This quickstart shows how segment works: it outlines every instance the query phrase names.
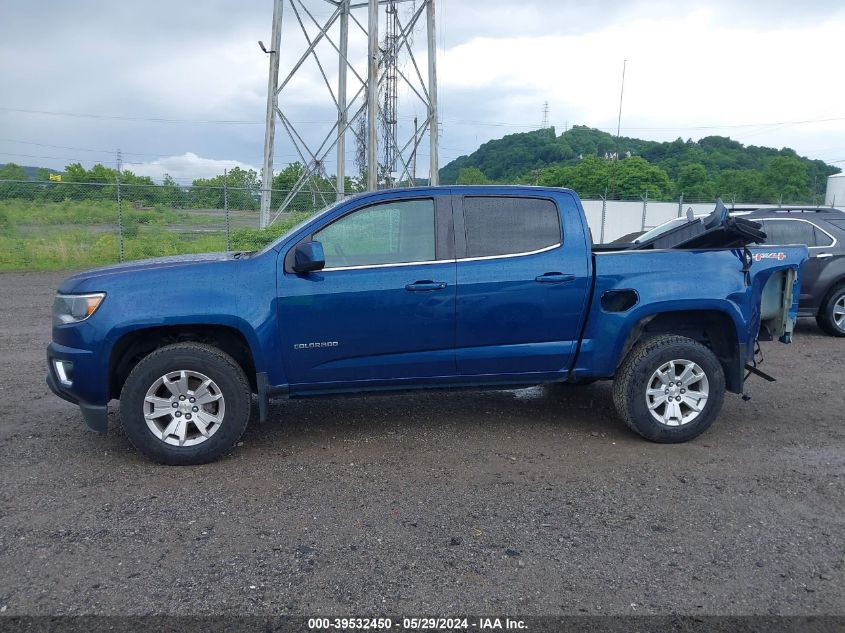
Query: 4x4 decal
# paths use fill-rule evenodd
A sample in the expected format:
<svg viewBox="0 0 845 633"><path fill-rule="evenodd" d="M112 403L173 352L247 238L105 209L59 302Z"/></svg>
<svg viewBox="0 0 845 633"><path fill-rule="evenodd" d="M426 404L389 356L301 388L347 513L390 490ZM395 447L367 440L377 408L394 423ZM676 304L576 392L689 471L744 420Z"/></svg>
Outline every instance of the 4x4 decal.
<svg viewBox="0 0 845 633"><path fill-rule="evenodd" d="M753 253L753 260L759 262L765 259L775 259L779 261L786 259L787 255L783 252L767 252L763 253Z"/></svg>

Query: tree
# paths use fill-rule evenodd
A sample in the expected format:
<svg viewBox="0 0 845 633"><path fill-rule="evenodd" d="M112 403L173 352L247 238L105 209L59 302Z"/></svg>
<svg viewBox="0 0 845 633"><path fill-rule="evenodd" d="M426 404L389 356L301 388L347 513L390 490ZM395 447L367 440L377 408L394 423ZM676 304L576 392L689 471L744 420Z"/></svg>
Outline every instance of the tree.
<svg viewBox="0 0 845 633"><path fill-rule="evenodd" d="M575 165L567 166L560 165L542 171L538 183L544 186L566 187L572 189L585 198L592 198L606 195L606 191L610 185L610 172L609 161L593 156L587 156Z"/></svg>
<svg viewBox="0 0 845 633"><path fill-rule="evenodd" d="M272 184L271 205L274 210L280 208L290 192L297 186L305 172L305 167L298 161L290 164L273 177ZM306 184L294 197L288 201L288 209L292 211L299 211L312 212L323 206L322 202L323 196L318 196L312 190L312 185ZM321 179L317 182L319 190L323 192L327 200L335 200L335 194L331 184Z"/></svg>
<svg viewBox="0 0 845 633"><path fill-rule="evenodd" d="M485 143L472 153L455 159L441 170L441 181L446 184L457 182L461 169L478 168L487 178L504 183L535 182L537 173L542 184L572 187L582 195L592 197L604 193L604 170L599 162L585 163L598 171L596 176L576 167L592 157L605 163L618 152L621 161L616 165L617 194L637 196L645 192L665 191L667 196L682 192L689 198L711 198L728 190L745 200L777 199L780 194L791 201L810 201L823 191L827 177L840 171L837 167L798 156L794 150L743 145L727 137L709 136L696 141L680 138L670 142L657 142L625 137L616 138L608 133L583 126L575 126L556 138L550 130L513 134ZM633 165L624 166L625 161L635 157L643 159L666 174L671 185L668 189L660 172L651 172L646 185L636 180L647 174ZM630 191L618 183L621 176L632 178ZM753 171L763 177L762 187L759 178L749 175ZM690 169L686 165L697 165L704 168L703 176L700 168ZM754 198L739 193L739 189L749 192ZM731 172L724 180L720 175L725 172Z"/></svg>
<svg viewBox="0 0 845 633"><path fill-rule="evenodd" d="M298 161L289 164L272 178L272 189L287 192L294 188L301 178L305 171L304 166Z"/></svg>
<svg viewBox="0 0 845 633"><path fill-rule="evenodd" d="M0 199L19 198L31 197L36 190L33 186L20 182L0 182ZM0 167L0 181L23 181L27 180L26 173L24 168L14 163L8 163Z"/></svg>
<svg viewBox="0 0 845 633"><path fill-rule="evenodd" d="M251 210L259 209L260 189L257 172L253 170L244 170L238 167L234 167L227 172L225 184L223 174L207 179L194 179L188 195L188 203L194 208L214 208L219 209L224 207L224 194L228 192L228 203L230 209ZM228 191L224 192L224 183Z"/></svg>
<svg viewBox="0 0 845 633"><path fill-rule="evenodd" d="M62 179L62 184L50 185L51 198L80 200L85 199L115 199L115 189L104 186L115 182L116 176L116 171L105 167L101 164L95 164L89 171L78 162L66 166Z"/></svg>
<svg viewBox="0 0 845 633"><path fill-rule="evenodd" d="M724 170L718 176L715 187L715 194L726 200L737 200L743 202L761 203L770 202L773 197L766 187L765 179L762 173L756 170L745 169L743 170Z"/></svg>
<svg viewBox="0 0 845 633"><path fill-rule="evenodd" d="M637 156L633 156L619 161L613 169L617 169L616 178L616 188L618 199L636 198L646 194L653 198L667 197L671 192L672 184L667 173L662 169Z"/></svg>
<svg viewBox="0 0 845 633"><path fill-rule="evenodd" d="M770 161L764 172L768 186L776 195L786 201L799 201L808 197L811 193L811 185L808 181L808 169L798 157L786 156L777 156Z"/></svg>
<svg viewBox="0 0 845 633"><path fill-rule="evenodd" d="M460 170L458 175L457 182L458 185L475 185L488 184L490 181L478 167L468 167Z"/></svg>
<svg viewBox="0 0 845 633"><path fill-rule="evenodd" d="M0 166L0 180L27 180L26 173L24 168L14 163L7 163L7 164Z"/></svg>
<svg viewBox="0 0 845 633"><path fill-rule="evenodd" d="M163 177L162 184L157 190L157 199L160 204L178 208L185 206L187 199L184 189L177 184L170 174L165 173Z"/></svg>
<svg viewBox="0 0 845 633"><path fill-rule="evenodd" d="M689 163L680 168L677 179L675 188L676 194L683 194L685 199L691 201L695 200L708 201L714 198L714 191L713 183L709 180L707 169L701 163Z"/></svg>

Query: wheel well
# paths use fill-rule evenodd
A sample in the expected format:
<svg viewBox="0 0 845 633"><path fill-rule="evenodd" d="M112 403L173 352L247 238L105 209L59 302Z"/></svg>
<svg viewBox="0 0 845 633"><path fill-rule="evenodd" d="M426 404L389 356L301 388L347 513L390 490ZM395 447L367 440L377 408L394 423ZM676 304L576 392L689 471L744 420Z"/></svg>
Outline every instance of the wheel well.
<svg viewBox="0 0 845 633"><path fill-rule="evenodd" d="M829 284L828 289L820 302L817 314L822 314L827 303L832 295L845 285L845 275L842 276Z"/></svg>
<svg viewBox="0 0 845 633"><path fill-rule="evenodd" d="M733 321L726 313L715 310L696 310L659 313L640 320L630 332L619 361L620 365L632 347L642 340L660 334L675 334L695 340L709 348L719 360L725 372L726 386L731 392L742 392L743 369L740 365L738 338Z"/></svg>
<svg viewBox="0 0 845 633"><path fill-rule="evenodd" d="M111 398L118 398L126 378L138 362L154 350L170 344L189 341L205 343L214 346L231 356L245 372L254 392L256 388L256 373L252 353L244 336L236 329L224 326L206 325L181 325L149 328L133 331L120 338L113 348L110 359L109 370L110 382L109 389Z"/></svg>

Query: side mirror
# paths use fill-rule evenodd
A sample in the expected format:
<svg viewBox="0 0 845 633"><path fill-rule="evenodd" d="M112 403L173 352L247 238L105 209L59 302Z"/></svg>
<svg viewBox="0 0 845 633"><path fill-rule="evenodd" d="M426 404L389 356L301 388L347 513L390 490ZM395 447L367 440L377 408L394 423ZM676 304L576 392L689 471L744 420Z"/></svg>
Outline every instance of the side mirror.
<svg viewBox="0 0 845 633"><path fill-rule="evenodd" d="M321 270L325 265L325 258L322 244L318 241L302 242L296 246L294 254L294 263L293 268L296 273L306 273Z"/></svg>

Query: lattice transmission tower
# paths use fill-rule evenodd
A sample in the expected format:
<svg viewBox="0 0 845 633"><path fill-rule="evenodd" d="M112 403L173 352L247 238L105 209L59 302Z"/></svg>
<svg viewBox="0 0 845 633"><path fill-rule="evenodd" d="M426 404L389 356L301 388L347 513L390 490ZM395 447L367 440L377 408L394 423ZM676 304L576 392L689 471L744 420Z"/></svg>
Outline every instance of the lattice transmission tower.
<svg viewBox="0 0 845 633"><path fill-rule="evenodd" d="M435 0L274 0L272 37L269 51L261 44L261 48L270 56L261 198L261 227L269 225L285 212L298 194L309 190L317 200L327 203L331 198L342 199L346 194L346 139L351 135L357 143L355 166L366 173L366 190L374 190L414 182L418 148L427 135L429 140L429 182L438 185L438 131ZM291 119L286 95L291 95L309 67L312 81L315 76L325 86L328 97L337 114L335 123L320 135L302 133ZM281 125L291 146L305 168L300 178L280 203L271 199L276 123ZM280 82L280 51L290 38L282 39L284 25L301 35L304 43L295 62L284 68ZM424 29L426 33L425 67L416 60L424 52L415 50L413 33ZM413 119L413 106L424 107L425 117L419 127L402 123ZM314 7L330 8L329 16L320 20ZM328 178L327 168L335 158L334 178ZM328 180L334 190L327 194L323 186ZM379 40L379 28L384 28L384 41ZM284 51L290 53L292 44L286 44ZM399 99L401 87L407 100ZM287 12L289 24L282 22ZM379 19L382 6L384 19Z"/></svg>

